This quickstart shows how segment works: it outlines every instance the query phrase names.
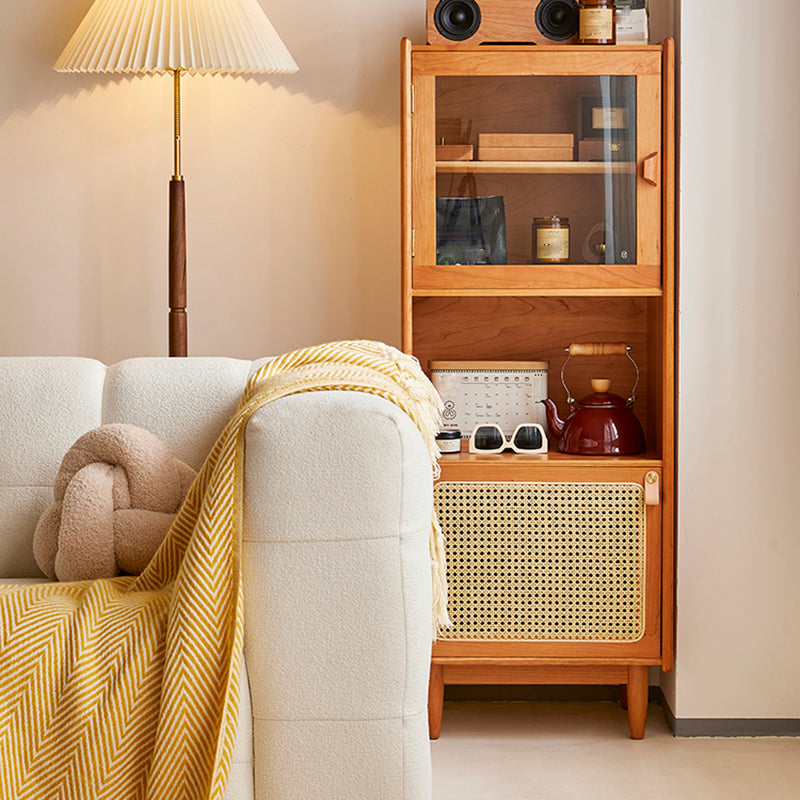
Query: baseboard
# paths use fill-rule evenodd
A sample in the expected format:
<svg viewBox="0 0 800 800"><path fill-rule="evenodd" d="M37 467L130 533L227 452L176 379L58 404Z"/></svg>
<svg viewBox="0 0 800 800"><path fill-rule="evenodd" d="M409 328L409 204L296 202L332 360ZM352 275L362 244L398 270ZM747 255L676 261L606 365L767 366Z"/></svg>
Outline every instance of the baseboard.
<svg viewBox="0 0 800 800"><path fill-rule="evenodd" d="M619 688L615 686L587 685L449 685L445 687L445 700L457 702L477 701L481 702L504 701L571 702L598 702L619 700ZM705 737L731 738L736 737L800 737L800 719L676 718L665 698L659 686L649 686L649 700L661 706L667 723L674 736L678 738Z"/></svg>
<svg viewBox="0 0 800 800"><path fill-rule="evenodd" d="M667 723L676 738L709 737L729 738L740 737L800 737L800 719L734 718L676 718L663 696L660 701Z"/></svg>

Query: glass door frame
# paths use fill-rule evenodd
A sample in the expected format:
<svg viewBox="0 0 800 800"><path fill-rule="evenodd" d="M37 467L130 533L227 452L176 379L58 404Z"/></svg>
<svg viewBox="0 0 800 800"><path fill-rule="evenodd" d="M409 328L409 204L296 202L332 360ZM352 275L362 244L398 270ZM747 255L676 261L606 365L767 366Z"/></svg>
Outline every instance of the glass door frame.
<svg viewBox="0 0 800 800"><path fill-rule="evenodd" d="M411 86L411 159L415 166L411 186L411 209L412 229L411 256L413 289L434 293L472 291L491 286L493 292L536 293L544 294L567 291L578 293L621 291L646 295L659 295L661 284L661 131L662 97L660 48L602 49L587 47L456 48L411 47L409 71ZM563 76L631 75L636 77L637 263L628 265L585 264L488 266L484 265L436 266L436 173L453 169L483 169L478 162L454 167L448 162L436 163L436 77L467 76ZM564 173L581 168L578 162L566 162L557 168ZM511 162L508 169L535 172L533 168Z"/></svg>

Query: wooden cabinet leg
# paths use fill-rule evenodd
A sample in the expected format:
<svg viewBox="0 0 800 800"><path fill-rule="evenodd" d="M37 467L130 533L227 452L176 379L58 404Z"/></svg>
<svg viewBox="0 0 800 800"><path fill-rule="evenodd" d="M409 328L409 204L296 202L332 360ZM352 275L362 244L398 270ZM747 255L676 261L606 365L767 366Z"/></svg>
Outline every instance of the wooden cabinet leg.
<svg viewBox="0 0 800 800"><path fill-rule="evenodd" d="M645 730L648 704L649 675L647 666L628 666L627 705L630 734L631 739L643 739Z"/></svg>
<svg viewBox="0 0 800 800"><path fill-rule="evenodd" d="M438 739L440 735L443 714L444 692L443 669L440 665L432 664L430 673L428 707L429 735L431 739Z"/></svg>

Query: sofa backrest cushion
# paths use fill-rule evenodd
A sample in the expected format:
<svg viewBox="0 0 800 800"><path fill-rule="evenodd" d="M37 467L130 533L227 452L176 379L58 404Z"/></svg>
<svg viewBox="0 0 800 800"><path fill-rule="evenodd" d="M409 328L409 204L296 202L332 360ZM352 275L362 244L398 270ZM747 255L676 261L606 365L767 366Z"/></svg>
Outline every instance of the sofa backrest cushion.
<svg viewBox="0 0 800 800"><path fill-rule="evenodd" d="M264 363L225 358L140 358L125 360L109 367L92 359L65 357L0 358L0 577L12 578L41 577L32 552L33 531L41 514L53 501L53 483L64 454L79 436L102 424L126 422L146 429L164 441L176 457L198 470L234 410L251 372Z"/></svg>

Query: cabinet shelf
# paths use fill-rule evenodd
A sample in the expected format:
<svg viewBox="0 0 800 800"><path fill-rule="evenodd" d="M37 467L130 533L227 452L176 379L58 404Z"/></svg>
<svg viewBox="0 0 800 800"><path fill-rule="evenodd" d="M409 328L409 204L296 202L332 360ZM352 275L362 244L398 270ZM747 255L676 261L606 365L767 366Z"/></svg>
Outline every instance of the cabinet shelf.
<svg viewBox="0 0 800 800"><path fill-rule="evenodd" d="M662 462L657 453L650 451L635 455L615 456L577 455L553 451L547 453L529 455L509 452L498 454L467 453L468 443L464 439L463 444L464 449L461 453L443 454L439 463L443 466L457 462L481 465L490 465L499 470L506 468L513 469L523 465L530 466L543 465L570 468L576 466L604 469L615 466L630 467L659 468Z"/></svg>
<svg viewBox="0 0 800 800"><path fill-rule="evenodd" d="M655 451L629 456L584 456L561 453L557 451L539 455L526 455L510 453L488 455L467 453L468 444L465 440L463 444L464 451L458 454L443 454L439 460L442 480L490 480L498 482L520 480L530 481L543 480L591 481L608 480L616 470L660 470L664 463Z"/></svg>
<svg viewBox="0 0 800 800"><path fill-rule="evenodd" d="M660 297L662 293L660 265L607 265L603 264L513 265L419 265L414 263L412 294L418 296L478 295L483 296L643 296Z"/></svg>
<svg viewBox="0 0 800 800"><path fill-rule="evenodd" d="M636 162L600 162L556 161L542 162L520 161L437 161L436 166L437 173L472 174L579 174L583 175L624 174L632 174L636 172Z"/></svg>

